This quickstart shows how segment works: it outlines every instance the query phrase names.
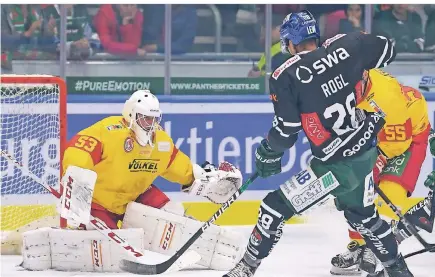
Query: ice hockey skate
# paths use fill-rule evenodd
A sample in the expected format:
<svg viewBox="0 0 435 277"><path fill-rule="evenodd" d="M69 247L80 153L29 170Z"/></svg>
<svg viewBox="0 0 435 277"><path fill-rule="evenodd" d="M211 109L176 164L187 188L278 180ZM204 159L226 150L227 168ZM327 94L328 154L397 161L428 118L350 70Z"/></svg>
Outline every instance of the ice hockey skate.
<svg viewBox="0 0 435 277"><path fill-rule="evenodd" d="M222 276L225 277L249 277L254 276L254 274L257 269L259 264L256 266L252 266L248 264L245 260L245 258L242 258L242 259L231 271L224 275Z"/></svg>
<svg viewBox="0 0 435 277"><path fill-rule="evenodd" d="M332 269L331 267L330 273L334 275L356 275L360 273L359 265L362 260L363 253L366 246L361 246L358 242L353 240L347 246L348 250L345 252L337 255L331 259Z"/></svg>
<svg viewBox="0 0 435 277"><path fill-rule="evenodd" d="M406 264L402 255L400 255L395 262L395 263L387 267L386 267L381 271L374 276L376 277L414 277L414 276L409 270Z"/></svg>

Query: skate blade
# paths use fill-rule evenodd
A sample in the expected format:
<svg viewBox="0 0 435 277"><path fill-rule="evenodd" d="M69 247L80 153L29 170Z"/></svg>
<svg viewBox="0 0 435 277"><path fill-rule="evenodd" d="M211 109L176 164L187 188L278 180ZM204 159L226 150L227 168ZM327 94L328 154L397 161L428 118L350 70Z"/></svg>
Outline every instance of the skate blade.
<svg viewBox="0 0 435 277"><path fill-rule="evenodd" d="M340 275L353 276L360 275L361 273L361 272L357 266L353 266L346 268L341 268L332 266L330 270L330 274L333 275Z"/></svg>

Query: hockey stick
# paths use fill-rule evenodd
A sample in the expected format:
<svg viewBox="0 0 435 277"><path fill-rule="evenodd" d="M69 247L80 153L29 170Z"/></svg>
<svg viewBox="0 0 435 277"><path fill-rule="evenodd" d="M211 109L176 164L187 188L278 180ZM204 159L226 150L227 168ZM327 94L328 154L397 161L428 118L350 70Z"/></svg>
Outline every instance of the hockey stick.
<svg viewBox="0 0 435 277"><path fill-rule="evenodd" d="M433 248L425 248L408 254L404 255L404 257L405 259L416 255L428 252L435 252L435 247L431 247Z"/></svg>
<svg viewBox="0 0 435 277"><path fill-rule="evenodd" d="M417 230L415 226L410 223L406 218L390 200L379 187L375 184L374 189L375 187L375 190L381 197L403 223L408 230L423 246L428 251L432 251L435 245L435 244L431 244L426 242L420 235Z"/></svg>
<svg viewBox="0 0 435 277"><path fill-rule="evenodd" d="M139 262L147 262L145 260L146 256L152 257L153 256L155 257L159 254L149 251L141 252L138 247L134 247L125 240L119 236L112 230L101 220L90 215L90 223L93 227L107 238L115 243L124 250L125 253L127 254L133 259ZM194 251L190 251L185 254L170 270L178 270L185 267L190 266L198 262L200 258L198 254ZM37 183L43 187L53 195L60 200L61 194L56 190L44 182L32 172L28 170L28 176ZM16 167L23 171L25 167L11 155L5 151L1 149L1 156L4 157L13 162Z"/></svg>
<svg viewBox="0 0 435 277"><path fill-rule="evenodd" d="M170 258L166 261L162 263L152 265L146 264L142 264L126 260L122 260L120 265L121 269L127 272L134 273L134 274L151 275L161 274L167 272L168 270L180 257L217 219L220 216L225 212L247 188L258 176L257 171L222 205L212 216L178 251Z"/></svg>
<svg viewBox="0 0 435 277"><path fill-rule="evenodd" d="M432 203L430 213L430 217L428 221L430 222L434 222L435 216L435 202L434 204L435 198L434 191L430 191L429 193ZM425 248L408 254L403 257L405 258L412 257L412 256L428 252L435 252L435 247L433 247L430 249Z"/></svg>

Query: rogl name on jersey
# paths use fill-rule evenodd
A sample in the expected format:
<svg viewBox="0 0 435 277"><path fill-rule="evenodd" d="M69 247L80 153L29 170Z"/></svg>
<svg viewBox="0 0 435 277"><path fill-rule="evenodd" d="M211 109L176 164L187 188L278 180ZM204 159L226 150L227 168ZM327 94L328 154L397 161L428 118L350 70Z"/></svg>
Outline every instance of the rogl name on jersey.
<svg viewBox="0 0 435 277"><path fill-rule="evenodd" d="M345 81L342 75L343 74L341 74L322 84L321 87L325 95L325 97L327 97L337 92L345 87L349 85L349 83Z"/></svg>

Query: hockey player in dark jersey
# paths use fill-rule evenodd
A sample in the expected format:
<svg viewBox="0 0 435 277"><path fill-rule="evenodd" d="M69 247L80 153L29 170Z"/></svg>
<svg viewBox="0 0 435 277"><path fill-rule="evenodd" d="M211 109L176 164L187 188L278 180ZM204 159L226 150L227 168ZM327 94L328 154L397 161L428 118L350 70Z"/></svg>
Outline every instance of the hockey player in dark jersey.
<svg viewBox="0 0 435 277"><path fill-rule="evenodd" d="M270 78L270 92L274 107L275 116L267 138L263 139L256 151L256 168L259 175L264 178L281 172L281 159L284 152L293 146L298 137L298 133L303 130L310 142L313 158L308 168L293 176L276 190L268 194L261 202L258 221L251 234L244 257L225 277L249 277L254 275L262 260L268 256L282 235L283 223L296 214L300 214L308 209L319 205L329 197L335 196L335 202L338 209L343 210L348 223L364 237L368 247L383 264L389 277L413 277L402 256L398 251L397 243L388 223L381 219L374 204L374 186L372 169L378 156L376 145L376 135L385 123L382 112L371 113L356 108L355 84L360 80L364 70L386 66L395 59L395 51L392 43L385 37L361 33L339 35L326 41L322 47L318 47L319 29L316 21L308 10L287 15L280 29L282 48L294 55L274 71ZM366 271L374 274L375 267L368 263Z"/></svg>

